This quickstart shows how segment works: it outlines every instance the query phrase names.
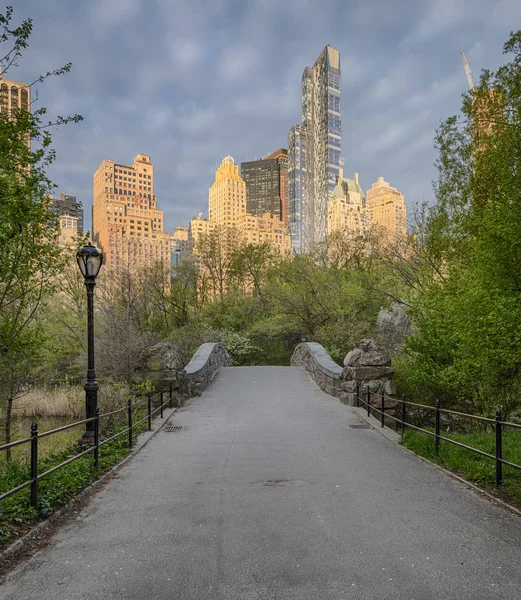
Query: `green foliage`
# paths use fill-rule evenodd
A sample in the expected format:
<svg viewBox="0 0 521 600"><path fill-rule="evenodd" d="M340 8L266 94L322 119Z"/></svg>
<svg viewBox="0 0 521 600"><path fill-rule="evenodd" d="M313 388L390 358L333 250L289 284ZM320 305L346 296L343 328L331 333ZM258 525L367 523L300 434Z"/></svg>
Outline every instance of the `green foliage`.
<svg viewBox="0 0 521 600"><path fill-rule="evenodd" d="M24 392L35 377L35 370L28 367L39 362L45 334L38 321L39 312L54 287L54 278L63 264L57 241L57 219L49 209L49 196L54 188L45 171L55 158L49 128L81 120L81 116L60 117L48 122L45 108L4 106L0 113L0 251L2 258L0 266L0 408L5 419L5 439L9 439L12 404ZM0 14L3 73L5 77L26 48L32 31L32 20L27 19L17 26L11 26L13 10L7 6L5 13ZM67 73L72 66L68 64L37 78L40 82L51 76Z"/></svg>
<svg viewBox="0 0 521 600"><path fill-rule="evenodd" d="M436 456L434 438L427 434L415 431L407 430L402 441L403 445L414 452L457 473L466 479L485 487L492 493L496 493L495 485L495 464L494 460L441 440L439 456ZM443 436L454 440L493 455L495 454L495 432L457 433L443 432ZM521 471L505 466L503 467L504 484L500 491L518 506L521 506ZM512 463L521 464L521 434L517 431L503 433L503 457Z"/></svg>
<svg viewBox="0 0 521 600"><path fill-rule="evenodd" d="M441 396L445 403L468 403L477 413L490 414L500 405L506 416L521 403L521 332L518 327L521 317L521 141L521 36L518 31L505 45L505 51L514 53L514 59L494 72L484 71L478 88L465 96L460 115L448 119L439 129L436 140L438 151L438 179L435 186L436 202L424 211L424 220L419 224L417 253L407 273L410 311L416 333L409 337L405 347L409 390Z"/></svg>
<svg viewBox="0 0 521 600"><path fill-rule="evenodd" d="M39 489L38 506L36 510L30 506L29 487L0 502L0 542L9 541L17 527L29 525L51 514L66 503L112 467L127 454L127 434L122 435L106 443L100 448L99 467L98 472L94 467L93 459L91 453L78 459L40 480ZM0 465L0 494L30 479L30 469L27 461L15 460ZM63 462L79 451L76 445L48 455L38 462L40 474ZM126 429L126 423L120 423L102 431L107 438ZM135 436L145 429L144 423L134 429ZM136 421L144 415L136 411Z"/></svg>

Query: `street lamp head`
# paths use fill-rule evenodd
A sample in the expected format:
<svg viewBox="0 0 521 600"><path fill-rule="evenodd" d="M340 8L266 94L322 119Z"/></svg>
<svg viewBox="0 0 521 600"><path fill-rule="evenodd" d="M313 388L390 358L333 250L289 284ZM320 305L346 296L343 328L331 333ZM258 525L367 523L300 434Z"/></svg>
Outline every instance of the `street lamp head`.
<svg viewBox="0 0 521 600"><path fill-rule="evenodd" d="M91 245L86 245L76 253L76 259L81 272L85 279L95 280L98 275L103 261L103 254L95 247Z"/></svg>

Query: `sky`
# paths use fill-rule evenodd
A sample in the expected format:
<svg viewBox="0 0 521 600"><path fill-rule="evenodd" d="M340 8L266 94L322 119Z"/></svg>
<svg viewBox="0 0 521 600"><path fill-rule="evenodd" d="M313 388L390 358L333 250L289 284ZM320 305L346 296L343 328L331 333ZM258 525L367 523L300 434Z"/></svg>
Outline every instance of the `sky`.
<svg viewBox="0 0 521 600"><path fill-rule="evenodd" d="M155 169L155 192L169 232L208 207L208 189L213 182L215 170L228 153L237 163L262 157L286 144L289 127L300 122L300 82L304 66L312 66L326 44L340 49L342 76L342 132L345 176L358 172L362 187L367 190L380 175L403 193L408 207L432 199L432 183L436 176L433 140L438 124L459 110L462 95L468 88L459 50L464 49L476 81L482 68L495 69L506 60L501 51L512 29L521 26L521 2L517 0L195 0L44 0L15 0L14 21L29 17L35 22L30 44L20 62L5 75L18 81L31 82L39 75L72 61L72 73L36 85L39 106L46 106L49 116L80 113L85 121L54 130L52 142L58 156L48 172L59 193L74 195L84 204L87 229L90 225L93 173L104 158L129 165L137 153L149 154Z"/></svg>

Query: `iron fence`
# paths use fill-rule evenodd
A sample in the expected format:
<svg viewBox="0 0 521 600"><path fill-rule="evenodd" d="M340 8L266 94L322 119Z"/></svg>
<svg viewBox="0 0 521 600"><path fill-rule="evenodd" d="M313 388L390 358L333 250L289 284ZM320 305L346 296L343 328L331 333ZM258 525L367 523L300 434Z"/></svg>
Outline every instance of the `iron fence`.
<svg viewBox="0 0 521 600"><path fill-rule="evenodd" d="M521 425L503 420L501 411L498 407L494 419L442 408L438 399L433 406L406 401L404 394L400 399L390 399L385 393L379 394L373 393L368 388L364 394L357 385L356 396L356 407L366 407L368 416L375 413L379 414L381 427L385 427L385 418L393 420L401 430L402 436L407 428L425 433L435 438L435 451L438 456L441 441L455 445L495 461L496 486L500 487L503 482L503 464L521 471L521 465L514 463L503 458L503 432L506 427L521 431ZM494 454L473 447L443 435L441 431L441 415L447 415L466 418L491 426L495 434L495 450ZM415 425L408 420L408 406L416 407L430 412L434 415L434 431ZM379 408L374 400L378 397L380 399ZM388 414L390 410L395 410L395 415Z"/></svg>
<svg viewBox="0 0 521 600"><path fill-rule="evenodd" d="M32 423L29 437L14 441L0 446L0 451L6 451L18 446L30 444L30 478L24 482L9 490L0 494L0 502L30 486L30 498L31 506L36 508L38 504L38 493L39 481L60 469L88 454L92 454L95 469L99 470L99 461L100 449L111 441L123 435L128 433L127 447L131 450L133 446L133 433L136 427L147 420L148 431L152 430L152 417L159 412L163 419L165 404L165 394L168 394L168 405L171 409L173 405L172 385L167 390L163 389L154 394L150 392L138 400L128 399L127 404L121 408L101 414L97 408L94 417L78 421L44 432L40 433L36 420ZM88 423L94 421L94 444L42 473L39 473L39 440ZM126 412L127 426L122 430L106 438L100 436L100 419L120 413ZM146 405L146 412L145 416L134 422L137 407ZM153 408L153 399L159 399L157 407Z"/></svg>

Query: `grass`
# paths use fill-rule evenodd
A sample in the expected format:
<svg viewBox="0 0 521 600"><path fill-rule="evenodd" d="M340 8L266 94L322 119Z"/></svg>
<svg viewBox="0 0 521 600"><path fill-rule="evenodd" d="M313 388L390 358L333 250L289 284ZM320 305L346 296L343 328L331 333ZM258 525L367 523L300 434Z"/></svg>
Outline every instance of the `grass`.
<svg viewBox="0 0 521 600"><path fill-rule="evenodd" d="M30 487L26 488L0 502L0 543L9 541L13 536L23 534L29 526L48 516L53 512L64 505L72 498L107 471L129 452L127 446L128 434L125 433L101 447L99 453L99 470L94 469L93 455L89 454L56 471L39 481L39 491L38 506L35 510L30 504ZM81 426L41 440L38 468L40 474L61 463L85 448L78 448L77 442L82 432ZM18 452L13 452L13 460L0 462L0 493L7 491L30 479L29 450L28 445L15 448ZM119 423L109 423L102 430L102 434L107 438L125 429L127 425L125 419L127 413L123 412ZM145 408L141 407L134 412L134 423L145 416ZM134 437L145 430L147 425L145 421L134 428Z"/></svg>
<svg viewBox="0 0 521 600"><path fill-rule="evenodd" d="M521 471L503 464L503 484L500 489L496 487L495 461L445 441L441 440L439 454L436 456L434 436L412 430L407 430L402 440L403 445L417 454L426 458L452 471L492 493L504 498L521 509ZM495 451L495 432L454 433L442 432L443 436L494 455ZM502 436L503 458L513 463L521 465L521 430L514 431L504 431Z"/></svg>

